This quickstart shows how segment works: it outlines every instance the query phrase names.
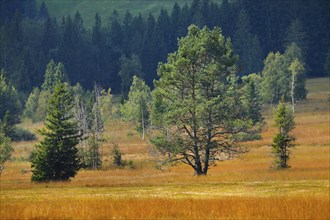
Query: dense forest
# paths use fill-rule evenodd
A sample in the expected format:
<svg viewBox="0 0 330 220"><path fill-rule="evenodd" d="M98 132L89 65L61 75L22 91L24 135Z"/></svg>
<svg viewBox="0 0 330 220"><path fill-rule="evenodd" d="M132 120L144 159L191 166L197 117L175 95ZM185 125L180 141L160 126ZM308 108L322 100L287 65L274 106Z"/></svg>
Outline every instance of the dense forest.
<svg viewBox="0 0 330 220"><path fill-rule="evenodd" d="M294 0L290 1L274 0L255 0L251 1L231 0L224 0L221 4L207 0L196 0L182 6L176 3L170 11L163 9L156 15L151 14L145 18L141 15L134 16L128 11L123 16L115 10L105 18L95 14L95 23L91 29L85 29L84 20L78 10L74 16L67 15L58 21L53 15L49 14L45 2L38 6L35 0L1 0L0 47L1 52L0 65L10 83L15 86L17 90L27 95L37 86L40 87L43 82L46 65L51 59L64 64L66 73L72 85L78 82L85 88L91 89L95 82L106 88L111 88L113 93L117 94L121 93L127 95L133 76L137 75L145 80L148 85L153 87L153 80L157 78L156 70L159 62L165 62L168 53L177 50L177 39L186 35L188 26L193 23L200 27L207 26L211 28L218 25L222 30L223 35L231 38L235 51L239 56L238 65L240 75L261 72L263 67L263 61L269 52L284 51L287 46L294 42L300 47L306 67L306 74L310 77L327 75L326 60L329 56L330 36L330 2L326 0Z"/></svg>

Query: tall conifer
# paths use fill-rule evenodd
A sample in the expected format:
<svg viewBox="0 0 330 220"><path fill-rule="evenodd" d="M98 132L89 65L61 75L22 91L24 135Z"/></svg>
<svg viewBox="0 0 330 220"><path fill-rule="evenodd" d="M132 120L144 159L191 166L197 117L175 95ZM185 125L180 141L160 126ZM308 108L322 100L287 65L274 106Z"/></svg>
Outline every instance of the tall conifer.
<svg viewBox="0 0 330 220"><path fill-rule="evenodd" d="M294 117L292 113L286 105L283 99L274 112L274 117L275 125L279 130L277 134L273 138L272 148L275 159L273 162L276 167L280 169L289 168L288 161L290 158L290 148L294 146L295 137L289 134L295 126Z"/></svg>
<svg viewBox="0 0 330 220"><path fill-rule="evenodd" d="M47 108L47 115L44 123L46 127L38 131L45 139L36 145L36 151L34 154L32 161L32 181L43 182L41 181L62 180L67 180L70 178L75 176L79 168L79 164L76 145L78 145L80 134L77 123L74 119L72 111L73 103L72 97L68 89L68 85L63 83L58 83L54 88L53 94L50 99Z"/></svg>

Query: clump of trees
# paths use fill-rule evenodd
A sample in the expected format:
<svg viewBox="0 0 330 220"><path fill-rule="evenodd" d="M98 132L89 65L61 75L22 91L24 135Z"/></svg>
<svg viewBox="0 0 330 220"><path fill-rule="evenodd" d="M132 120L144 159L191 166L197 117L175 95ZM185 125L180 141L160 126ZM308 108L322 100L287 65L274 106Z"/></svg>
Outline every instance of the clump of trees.
<svg viewBox="0 0 330 220"><path fill-rule="evenodd" d="M93 91L85 91L79 83L74 86L69 86L69 92L74 98L73 110L75 118L78 122L79 130L82 137L79 139L78 152L81 168L97 169L101 167L101 157L99 153L99 149L103 140L103 135L102 137L104 123L110 119L111 115L111 109L112 105L111 103L112 97L110 89L106 90L95 84ZM49 97L53 94L54 87L59 83L68 83L68 78L64 66L61 62L57 63L51 60L46 67L44 81L40 89L37 87L31 92L25 105L24 116L31 119L34 122L45 120Z"/></svg>
<svg viewBox="0 0 330 220"><path fill-rule="evenodd" d="M63 18L61 29L48 15L45 3L40 9L40 16L23 8L33 8L33 1L24 1L23 5L32 3L29 7L21 7L16 12L11 9L18 7L17 1L2 1L0 25L1 66L5 68L0 75L0 114L2 161L7 161L11 152L10 140L26 139L30 135L14 126L20 122L23 95L5 78L7 77L21 90L30 93L25 104L24 116L35 122L46 120L46 128L39 132L46 137L38 146L33 158L33 181L68 179L73 177L79 168L98 169L102 166L102 159L99 151L103 140L104 123L111 118L112 99L111 90L105 90L91 80L97 78L103 84L115 85L114 92L122 94L122 104L119 111L123 119L134 124L143 139L153 130L151 141L162 158L162 164L182 162L191 166L198 175L206 175L211 164L218 160L229 159L247 151L238 142L258 138L263 125L261 111L263 102L277 104L281 98L291 102L293 115L297 101L306 99L307 93L305 86L306 74L321 65L313 63L307 54L317 54L316 60L324 62L324 69L329 72L329 53L328 42L320 36L327 36L329 29L315 27L296 13L293 20L281 16L271 17L269 7L277 8L281 12L282 6L276 2L269 6L259 2L252 2L258 6L255 12L242 1L225 1L220 5L206 1L195 0L190 6L175 4L170 15L163 8L157 19L151 14L147 19L126 13L123 19L114 10L108 26L102 25L101 18L97 13L91 33L85 30L80 13ZM274 138L273 145L278 167L287 167L288 153L294 139L289 134L295 123L288 130L280 121L291 121L290 115L280 103L275 117L280 131ZM61 163L63 154L62 143L56 143L55 136L59 139L67 140L71 156L74 160L72 168L63 165L65 176L53 167ZM310 3L319 13L309 11L309 18L319 18L327 7L320 7L321 3ZM309 40L306 30L313 30L314 35L326 42L326 47L317 45ZM55 102L55 90L58 102L69 103L62 118L57 118L62 110ZM270 52L265 60L263 70L261 60L266 52L285 49L284 53ZM92 90L86 92L79 83L69 87L69 79L74 82L81 80L83 86ZM125 164L118 149L113 153L121 164ZM69 93L75 100L61 101L59 97L68 97ZM43 80L41 70L48 60ZM207 26L222 26L211 31ZM191 22L196 24L189 27L186 38L186 28ZM233 44L224 35L233 36ZM233 21L230 13L239 14ZM149 88L155 78L154 91ZM179 41L177 50L176 37L182 37ZM165 64L166 54L170 51L176 51L169 54ZM159 61L163 61L158 67L156 76L156 68ZM267 22L259 25L261 18ZM66 71L63 63L69 64ZM33 31L43 30L37 35ZM58 133L65 129L68 133ZM56 87L65 85L62 90ZM269 23L273 19L280 21ZM56 112L49 112L51 108ZM77 126L74 130L71 125Z"/></svg>
<svg viewBox="0 0 330 220"><path fill-rule="evenodd" d="M9 137L13 134L14 126L15 125L19 123L20 123L20 115L22 110L22 106L19 97L18 93L15 87L9 84L5 76L5 71L2 69L0 73L0 101L1 99L0 106L0 121L2 129L4 135Z"/></svg>
<svg viewBox="0 0 330 220"><path fill-rule="evenodd" d="M36 150L32 155L32 181L67 180L74 176L80 168L99 169L103 163L99 151L100 146L103 140L102 136L104 123L111 115L111 90L105 91L95 84L93 92L85 92L82 87L78 84L72 87L68 83L63 64L59 63L56 65L52 59L45 70L45 80L42 86L42 91L47 91L51 98L41 106L46 109L45 128L38 132L46 138L36 146ZM32 111L39 108L32 105L39 105L40 95L37 102L36 97L40 90L36 87L29 97L30 102L27 102L25 114L27 117L29 112L34 116L39 111Z"/></svg>
<svg viewBox="0 0 330 220"><path fill-rule="evenodd" d="M28 98L25 105L24 116L28 118L31 118L33 122L38 122L44 120L46 116L46 108L48 99L51 95L54 88L57 83L62 82L69 82L64 66L61 62L56 64L53 59L47 64L44 76L44 81L40 90L37 86L33 89Z"/></svg>
<svg viewBox="0 0 330 220"><path fill-rule="evenodd" d="M110 119L111 115L111 102L112 96L110 93L110 88L108 91L104 90L100 87L95 84L94 89L91 93L87 92L84 92L82 88L78 85L73 88L75 91L74 93L76 97L75 106L75 116L78 121L79 127L82 133L82 137L79 143L79 153L82 167L90 169L99 169L102 165L102 159L100 153L100 149L101 145L104 140L103 138L104 124L106 122Z"/></svg>
<svg viewBox="0 0 330 220"><path fill-rule="evenodd" d="M286 101L292 100L293 106L297 100L302 100L306 99L307 93L305 86L305 68L300 48L294 43L293 43L287 47L284 54L277 52L276 53L270 52L264 62L264 67L262 73L263 80L262 83L262 95L265 102L277 104L283 96Z"/></svg>
<svg viewBox="0 0 330 220"><path fill-rule="evenodd" d="M21 97L15 87L10 84L7 80L5 76L5 71L1 69L0 76L0 128L4 135L4 136L9 137L12 141L31 140L36 139L36 136L27 130L16 126L17 124L21 122L22 104Z"/></svg>
<svg viewBox="0 0 330 220"><path fill-rule="evenodd" d="M249 107L241 102L242 97L250 99L238 83L235 74L237 57L234 53L230 39L226 39L218 27L211 30L206 27L199 29L196 25L191 25L188 30L188 35L179 40L179 47L177 51L168 55L167 63L161 63L158 68L159 81L155 81L154 97L159 100L154 100L157 104L153 110L158 117L157 124L160 129L159 134L152 139L152 143L163 157L163 163L171 163L179 161L190 165L198 175L206 175L211 164L218 160L230 159L246 151L233 136L239 133L246 133L254 130L255 126L261 122L261 117L251 112ZM255 92L250 87L250 94Z"/></svg>
<svg viewBox="0 0 330 220"><path fill-rule="evenodd" d="M200 27L207 26L211 28L218 26L222 28L224 34L232 38L235 51L240 56L239 65L240 73L246 75L250 73L261 71L264 58L271 51L281 51L294 42L301 48L309 76L325 76L324 65L330 43L329 36L330 25L329 18L330 5L327 0L307 1L285 1L281 0L265 1L250 1L226 0L220 1L202 0L195 0L185 4L179 1L169 10L163 9L155 13L144 16L127 11L124 15L115 10L106 17L102 17L97 12L92 27L87 27L84 22L86 20L79 12L56 19L57 14L48 14L47 5L43 4L37 9L35 0L2 0L0 10L0 66L8 72L7 76L19 91L30 93L34 87L41 85L43 81L44 67L52 59L62 63L66 66L68 76L73 85L79 82L86 89L92 90L94 80L104 88L111 87L114 93L119 93L123 92L126 99L132 76L129 69L135 69L140 71L132 73L142 78L138 73L144 73L143 78L149 87L153 86L153 80L158 78L156 73L158 62L164 62L168 53L177 50L177 39L186 35L188 26L193 23Z"/></svg>

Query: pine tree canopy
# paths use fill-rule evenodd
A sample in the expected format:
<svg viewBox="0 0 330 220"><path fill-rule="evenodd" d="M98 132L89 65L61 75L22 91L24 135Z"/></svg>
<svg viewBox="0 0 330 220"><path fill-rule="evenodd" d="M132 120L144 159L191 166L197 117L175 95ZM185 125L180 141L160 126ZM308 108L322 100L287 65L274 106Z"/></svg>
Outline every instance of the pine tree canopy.
<svg viewBox="0 0 330 220"><path fill-rule="evenodd" d="M163 127L164 133L151 141L164 156L164 162L171 162L180 161L189 165L194 169L197 175L206 175L210 165L218 160L224 160L246 151L239 145L234 136L240 134L252 131L255 124L261 120L257 111L252 114L249 111L249 106L244 105L240 99L251 100L237 82L235 75L237 57L233 52L231 41L223 36L221 29L216 27L212 30L206 27L200 29L194 25L190 25L187 36L179 40L179 50L169 54L167 63L160 63L158 68L159 80L155 82L155 88L153 98L156 98L157 105L153 105L153 116L161 117L157 121L157 126ZM252 94L258 94L254 90Z"/></svg>
<svg viewBox="0 0 330 220"><path fill-rule="evenodd" d="M288 162L290 158L290 148L294 146L295 137L289 134L294 129L295 125L294 120L294 116L290 110L286 105L283 100L278 105L274 112L274 117L275 125L278 129L278 131L273 138L272 149L275 158L273 163L276 167L281 169L289 167Z"/></svg>

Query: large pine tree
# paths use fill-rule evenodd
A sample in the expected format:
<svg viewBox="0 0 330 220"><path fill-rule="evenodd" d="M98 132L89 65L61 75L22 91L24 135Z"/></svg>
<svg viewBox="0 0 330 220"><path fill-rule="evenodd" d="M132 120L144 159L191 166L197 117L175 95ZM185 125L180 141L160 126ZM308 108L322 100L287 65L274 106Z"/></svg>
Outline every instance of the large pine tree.
<svg viewBox="0 0 330 220"><path fill-rule="evenodd" d="M245 134L252 131L255 124L249 113L242 117L248 110L242 103L241 99L243 92L235 75L237 57L233 52L231 41L223 36L221 29L216 27L212 31L206 27L200 29L192 24L188 29L188 35L178 41L179 50L169 54L167 63L159 63L158 70L159 80L155 81L154 100L152 116L160 117L156 120L156 126L162 127L162 134L160 131L151 141L160 155L162 164L174 163L179 161L189 165L194 169L197 175L206 175L210 166L213 162L232 158L247 151L232 136L239 133ZM255 122L259 122L258 118Z"/></svg>
<svg viewBox="0 0 330 220"><path fill-rule="evenodd" d="M63 180L67 180L70 178L75 176L79 168L79 163L76 145L78 144L78 140L80 136L77 123L74 119L73 114L71 110L73 106L73 100L68 88L68 85L64 83L58 83L54 88L53 94L50 99L47 108L47 115L44 123L46 127L38 132L42 135L45 139L36 145L36 151L34 154L32 161L32 181L43 182L41 181Z"/></svg>

